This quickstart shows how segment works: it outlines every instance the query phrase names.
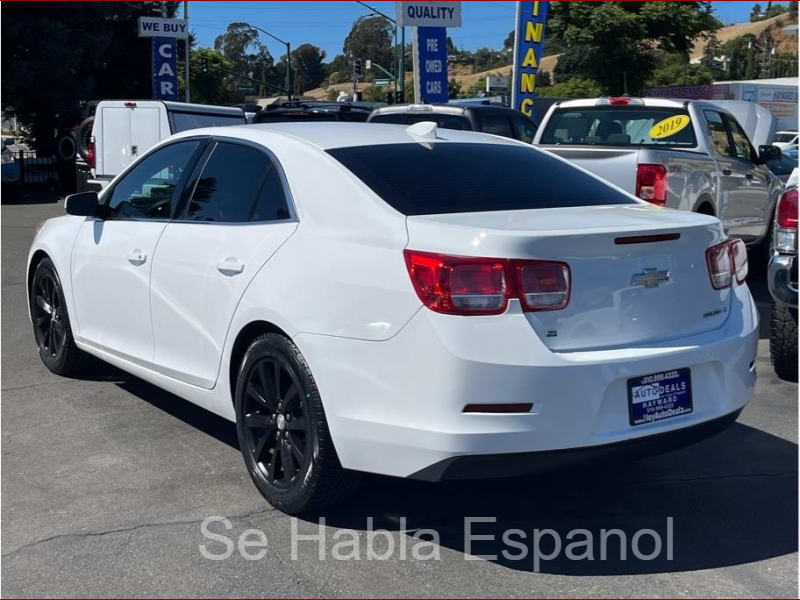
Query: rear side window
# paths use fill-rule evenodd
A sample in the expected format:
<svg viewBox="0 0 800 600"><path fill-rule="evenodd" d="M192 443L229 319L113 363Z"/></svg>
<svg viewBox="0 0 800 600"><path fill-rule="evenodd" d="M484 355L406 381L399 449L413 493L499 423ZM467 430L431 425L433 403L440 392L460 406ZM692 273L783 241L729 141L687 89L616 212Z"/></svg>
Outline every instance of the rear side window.
<svg viewBox="0 0 800 600"><path fill-rule="evenodd" d="M708 128L708 133L712 143L712 146L716 154L720 156L727 156L732 155L729 145L728 135L719 112L708 110L704 110L704 114Z"/></svg>
<svg viewBox="0 0 800 600"><path fill-rule="evenodd" d="M445 129L464 130L471 130L472 128L468 119L462 116L437 113L392 113L388 114L377 114L369 122L378 123L405 124L409 125L425 121L432 121L438 124L437 126Z"/></svg>
<svg viewBox="0 0 800 600"><path fill-rule="evenodd" d="M532 148L514 144L442 143L429 144L408 143L332 149L327 152L339 161L396 210L406 215L414 215L622 204L635 204L634 200L598 179L577 169L568 163Z"/></svg>
<svg viewBox="0 0 800 600"><path fill-rule="evenodd" d="M532 121L525 117L516 115L512 117L517 133L516 138L527 143L532 143L536 132L536 127Z"/></svg>
<svg viewBox="0 0 800 600"><path fill-rule="evenodd" d="M169 117L172 134L192 129L207 127L211 127L237 125L245 124L244 115L207 114L175 111L170 111Z"/></svg>
<svg viewBox="0 0 800 600"><path fill-rule="evenodd" d="M287 203L281 180L274 165L267 154L255 148L231 143L219 142L213 150L198 179L189 203L186 219L197 221L239 223L251 221L267 221L288 217Z"/></svg>
<svg viewBox="0 0 800 600"><path fill-rule="evenodd" d="M480 114L481 131L490 134L499 135L505 137L513 138L514 136L509 119L505 114Z"/></svg>
<svg viewBox="0 0 800 600"><path fill-rule="evenodd" d="M608 106L576 109L563 109L554 111L545 126L540 143L547 144L622 146L651 147L696 147L696 139L693 126L686 111L682 109L663 107ZM683 117L681 127L672 127L667 131L662 125L670 122L677 117Z"/></svg>

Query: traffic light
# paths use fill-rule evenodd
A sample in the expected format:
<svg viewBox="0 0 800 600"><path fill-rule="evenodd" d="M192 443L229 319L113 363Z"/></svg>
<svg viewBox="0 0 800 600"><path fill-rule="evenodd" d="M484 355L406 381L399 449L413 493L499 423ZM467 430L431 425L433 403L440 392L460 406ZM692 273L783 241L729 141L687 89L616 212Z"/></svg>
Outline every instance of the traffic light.
<svg viewBox="0 0 800 600"><path fill-rule="evenodd" d="M360 58L355 58L354 61L354 75L359 78L362 74L362 59Z"/></svg>
<svg viewBox="0 0 800 600"><path fill-rule="evenodd" d="M201 61L201 70L204 74L208 72L208 59L206 58L202 58Z"/></svg>
<svg viewBox="0 0 800 600"><path fill-rule="evenodd" d="M394 103L395 99L395 92L391 91L387 91L389 92L386 92L386 102L388 105L392 105Z"/></svg>
<svg viewBox="0 0 800 600"><path fill-rule="evenodd" d="M395 92L395 103L398 104L402 104L405 102L404 99L404 91L399 90Z"/></svg>

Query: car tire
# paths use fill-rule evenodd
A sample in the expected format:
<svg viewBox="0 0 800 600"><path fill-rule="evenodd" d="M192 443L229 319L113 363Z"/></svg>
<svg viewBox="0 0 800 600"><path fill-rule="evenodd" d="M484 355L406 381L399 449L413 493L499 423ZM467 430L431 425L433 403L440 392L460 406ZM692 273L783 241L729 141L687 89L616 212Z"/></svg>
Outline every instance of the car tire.
<svg viewBox="0 0 800 600"><path fill-rule="evenodd" d="M54 374L65 376L73 375L80 370L84 355L75 343L71 328L62 286L54 265L49 258L45 258L37 264L29 292L30 311L35 337L40 358L47 368Z"/></svg>
<svg viewBox="0 0 800 600"><path fill-rule="evenodd" d="M249 346L239 368L235 391L235 407L238 439L247 469L255 485L271 505L288 514L309 513L341 502L353 493L361 474L342 468L335 451L319 392L307 363L293 342L283 335L268 333L257 337Z"/></svg>
<svg viewBox="0 0 800 600"><path fill-rule="evenodd" d="M797 310L784 306L776 305L772 307L770 334L770 356L775 371L779 378L794 382L798 382L798 361Z"/></svg>

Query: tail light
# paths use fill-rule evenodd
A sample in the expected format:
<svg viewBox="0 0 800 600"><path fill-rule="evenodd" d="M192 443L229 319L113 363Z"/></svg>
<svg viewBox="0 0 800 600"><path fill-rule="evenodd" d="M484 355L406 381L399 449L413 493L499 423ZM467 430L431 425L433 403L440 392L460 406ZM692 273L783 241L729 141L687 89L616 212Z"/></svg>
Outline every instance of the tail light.
<svg viewBox="0 0 800 600"><path fill-rule="evenodd" d="M730 252L731 256L732 270L735 275L737 283L742 284L745 280L748 274L748 263L747 250L743 241L739 239L730 239Z"/></svg>
<svg viewBox="0 0 800 600"><path fill-rule="evenodd" d="M666 201L666 169L664 165L656 164L639 164L637 168L636 183L636 196L643 200L650 202L654 204L663 206Z"/></svg>
<svg viewBox="0 0 800 600"><path fill-rule="evenodd" d="M776 225L774 239L774 246L777 251L782 252L795 252L797 248L798 222L798 189L794 188L785 191L779 200L776 211Z"/></svg>
<svg viewBox="0 0 800 600"><path fill-rule="evenodd" d="M405 250L404 254L411 281L420 300L433 311L446 314L463 315L496 315L505 312L510 299L518 297L525 311L558 310L568 305L570 293L570 268L563 262L530 260L515 260L454 256Z"/></svg>
<svg viewBox="0 0 800 600"><path fill-rule="evenodd" d="M96 161L95 158L95 140L92 136L87 145L86 157L86 161L89 168L94 169Z"/></svg>
<svg viewBox="0 0 800 600"><path fill-rule="evenodd" d="M729 287L733 281L734 275L738 284L744 283L749 271L747 252L744 242L739 239L732 238L706 249L706 257L712 288L719 290Z"/></svg>

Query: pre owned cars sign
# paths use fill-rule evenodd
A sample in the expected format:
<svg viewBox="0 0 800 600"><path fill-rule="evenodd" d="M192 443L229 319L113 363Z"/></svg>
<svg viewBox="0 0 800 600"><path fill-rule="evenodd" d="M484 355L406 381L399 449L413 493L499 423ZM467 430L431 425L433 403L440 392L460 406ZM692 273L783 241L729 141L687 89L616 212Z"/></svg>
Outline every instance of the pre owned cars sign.
<svg viewBox="0 0 800 600"><path fill-rule="evenodd" d="M397 24L403 26L440 27L461 27L461 1L418 1L396 1L397 17Z"/></svg>

